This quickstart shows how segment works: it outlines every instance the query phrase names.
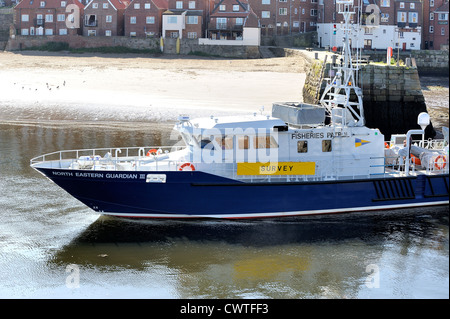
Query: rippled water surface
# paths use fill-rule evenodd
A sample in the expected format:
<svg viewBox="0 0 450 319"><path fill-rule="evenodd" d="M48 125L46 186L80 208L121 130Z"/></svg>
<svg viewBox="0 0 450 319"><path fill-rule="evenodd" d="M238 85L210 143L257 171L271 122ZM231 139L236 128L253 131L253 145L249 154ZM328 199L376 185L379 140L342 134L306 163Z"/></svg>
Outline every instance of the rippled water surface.
<svg viewBox="0 0 450 319"><path fill-rule="evenodd" d="M28 123L0 123L0 298L9 298L449 298L448 207L440 208L351 214L347 215L242 221L201 220L181 221L148 220L142 221L103 217L86 207L29 167L29 159L35 156L62 149L156 145L174 144L170 137L171 123L118 123L114 124L90 123Z"/></svg>

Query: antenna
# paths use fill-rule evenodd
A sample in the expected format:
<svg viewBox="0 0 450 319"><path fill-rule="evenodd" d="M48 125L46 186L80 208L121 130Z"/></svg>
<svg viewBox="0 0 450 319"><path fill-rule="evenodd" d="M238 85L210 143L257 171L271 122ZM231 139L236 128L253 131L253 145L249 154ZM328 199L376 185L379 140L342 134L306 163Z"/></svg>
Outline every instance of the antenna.
<svg viewBox="0 0 450 319"><path fill-rule="evenodd" d="M357 85L357 73L359 69L359 64L356 58L356 63L353 64L352 54L351 37L353 30L353 17L356 13L354 10L354 5L353 0L335 0L338 7L338 13L342 14L344 21L340 25L343 36L343 45L341 53L340 62L335 68L337 71L335 76L329 84L327 84L320 100L321 105L325 107L333 125L352 126L362 126L365 124L362 101L362 91ZM350 101L355 95L357 101ZM359 18L357 26L359 28ZM355 54L358 55L358 50Z"/></svg>

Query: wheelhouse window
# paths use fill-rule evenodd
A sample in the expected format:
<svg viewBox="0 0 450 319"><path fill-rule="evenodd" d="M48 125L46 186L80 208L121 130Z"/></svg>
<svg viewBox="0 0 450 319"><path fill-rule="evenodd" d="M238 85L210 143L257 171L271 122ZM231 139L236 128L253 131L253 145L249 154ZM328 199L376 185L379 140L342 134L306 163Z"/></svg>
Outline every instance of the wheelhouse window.
<svg viewBox="0 0 450 319"><path fill-rule="evenodd" d="M332 150L332 141L330 140L322 140L322 152L331 152Z"/></svg>
<svg viewBox="0 0 450 319"><path fill-rule="evenodd" d="M308 149L308 143L305 139L304 141L298 141L297 144L297 149L298 153L307 153Z"/></svg>
<svg viewBox="0 0 450 319"><path fill-rule="evenodd" d="M237 137L238 143L238 148L241 149L249 149L249 137L247 136L239 136Z"/></svg>
<svg viewBox="0 0 450 319"><path fill-rule="evenodd" d="M254 144L256 149L267 148L278 148L278 144L272 135L264 135L262 136L258 136L254 137Z"/></svg>
<svg viewBox="0 0 450 319"><path fill-rule="evenodd" d="M216 141L219 146L220 146L222 150L228 150L233 149L234 144L233 143L233 137L231 136L226 136L222 137L216 137Z"/></svg>

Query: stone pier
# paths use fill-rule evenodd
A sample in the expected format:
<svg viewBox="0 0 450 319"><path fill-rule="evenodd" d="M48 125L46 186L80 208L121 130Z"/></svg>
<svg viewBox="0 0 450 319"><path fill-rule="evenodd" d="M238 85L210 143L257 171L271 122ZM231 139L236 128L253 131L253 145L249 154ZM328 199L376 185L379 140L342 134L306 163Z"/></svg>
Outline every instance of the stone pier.
<svg viewBox="0 0 450 319"><path fill-rule="evenodd" d="M366 121L366 125L371 128L379 128L381 132L385 135L385 139L389 139L392 134L403 134L412 129L417 129L421 128L417 124L417 117L420 112L427 112L424 96L422 94L418 71L416 67L412 67L389 65L378 63L374 63L362 65L359 75L358 85L363 89L364 114ZM303 90L303 101L307 103L317 103L325 87L324 79L329 77L329 71L332 66L329 58L325 66L323 60L314 60L311 68L307 76ZM426 138L433 138L436 134L431 124L426 128Z"/></svg>

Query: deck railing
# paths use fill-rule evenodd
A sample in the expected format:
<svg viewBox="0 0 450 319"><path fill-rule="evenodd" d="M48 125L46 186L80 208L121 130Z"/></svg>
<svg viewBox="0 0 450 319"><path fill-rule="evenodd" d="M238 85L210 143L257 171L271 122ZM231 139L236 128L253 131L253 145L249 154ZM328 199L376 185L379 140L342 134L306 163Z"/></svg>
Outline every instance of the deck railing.
<svg viewBox="0 0 450 319"><path fill-rule="evenodd" d="M287 182L322 181L342 179L379 178L390 176L400 176L415 175L420 171L427 174L449 174L448 154L444 158L445 165L429 165L424 168L417 165L410 158L409 173L405 175L405 163L388 157L371 157L358 160L350 156L335 157L332 161L318 157L309 157L307 162L315 162L315 175L237 175L237 162L209 163L192 161L195 169L221 176L247 182ZM61 169L79 169L125 171L146 171L150 173L155 172L180 170L182 164L187 162L184 156L178 158L170 156L173 152L183 150L187 146L172 146L166 147L152 146L144 147L129 147L71 150L59 151L46 154L31 159L31 165ZM442 146L439 141L428 141L426 146Z"/></svg>

